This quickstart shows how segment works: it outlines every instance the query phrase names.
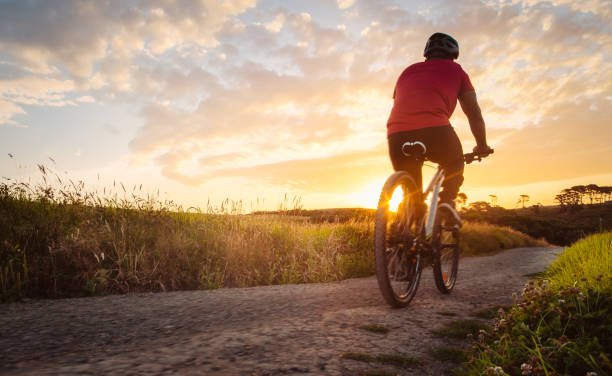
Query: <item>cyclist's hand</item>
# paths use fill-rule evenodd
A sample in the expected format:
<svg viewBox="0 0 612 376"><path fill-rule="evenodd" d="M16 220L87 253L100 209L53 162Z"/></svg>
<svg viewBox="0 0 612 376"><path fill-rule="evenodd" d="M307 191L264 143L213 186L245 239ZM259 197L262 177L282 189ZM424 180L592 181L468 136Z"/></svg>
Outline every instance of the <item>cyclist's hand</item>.
<svg viewBox="0 0 612 376"><path fill-rule="evenodd" d="M492 148L485 144L486 145L477 145L473 148L473 152L480 156L486 156L494 152Z"/></svg>

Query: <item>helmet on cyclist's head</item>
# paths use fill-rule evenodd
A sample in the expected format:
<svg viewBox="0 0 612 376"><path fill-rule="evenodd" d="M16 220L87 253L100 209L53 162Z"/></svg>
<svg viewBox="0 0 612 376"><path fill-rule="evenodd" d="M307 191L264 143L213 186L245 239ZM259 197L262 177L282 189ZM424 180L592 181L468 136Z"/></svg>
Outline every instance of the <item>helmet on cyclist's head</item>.
<svg viewBox="0 0 612 376"><path fill-rule="evenodd" d="M457 59L459 54L459 49L458 42L454 38L447 34L437 32L430 36L426 44L424 51L424 56L428 59L434 57L440 58Z"/></svg>

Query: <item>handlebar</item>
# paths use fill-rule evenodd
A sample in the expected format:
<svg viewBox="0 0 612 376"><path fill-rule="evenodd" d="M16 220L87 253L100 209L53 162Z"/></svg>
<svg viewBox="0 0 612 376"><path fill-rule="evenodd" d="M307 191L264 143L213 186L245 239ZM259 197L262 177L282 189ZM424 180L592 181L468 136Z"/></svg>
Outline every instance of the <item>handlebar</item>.
<svg viewBox="0 0 612 376"><path fill-rule="evenodd" d="M491 154L493 154L494 150L490 148L490 152L484 153L470 153L464 154L464 160L466 164L469 164L475 161L479 161L479 162L484 158Z"/></svg>

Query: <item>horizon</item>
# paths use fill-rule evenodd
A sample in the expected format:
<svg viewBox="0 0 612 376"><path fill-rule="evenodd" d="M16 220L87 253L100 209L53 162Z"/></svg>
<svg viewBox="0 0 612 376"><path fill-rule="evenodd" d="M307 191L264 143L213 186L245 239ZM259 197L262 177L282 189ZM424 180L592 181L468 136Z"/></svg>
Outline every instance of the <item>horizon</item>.
<svg viewBox="0 0 612 376"><path fill-rule="evenodd" d="M276 210L285 197L299 197L305 209L347 208L352 207L375 208L383 183L392 170L386 146L386 121L391 109L394 82L406 66L423 60L422 51L428 36L438 31L450 33L460 44L459 64L467 71L476 90L487 127L487 139L496 152L484 161L466 166L462 191L468 196L468 202L486 201L496 194L498 206L514 209L521 194L530 195L529 206L538 203L549 207L562 189L589 184L612 186L612 126L612 13L608 2L595 0L580 4L570 1L468 1L402 2L379 0L316 0L305 2L262 0L171 2L130 0L121 3L72 1L56 2L0 1L0 150L0 176L22 181L39 180L38 164L49 165L63 177L80 180L93 191L122 181L126 186L141 185L146 192L162 191L162 196L186 207L205 207L208 200L219 206L224 199L247 203L262 202L262 210ZM475 143L459 105L450 121L468 153ZM425 168L425 183L433 170Z"/></svg>

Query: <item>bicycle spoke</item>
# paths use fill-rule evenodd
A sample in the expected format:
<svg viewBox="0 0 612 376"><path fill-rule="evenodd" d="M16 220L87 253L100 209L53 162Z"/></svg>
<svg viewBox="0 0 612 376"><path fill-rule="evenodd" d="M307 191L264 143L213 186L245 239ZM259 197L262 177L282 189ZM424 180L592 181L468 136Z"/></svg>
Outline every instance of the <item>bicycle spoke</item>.
<svg viewBox="0 0 612 376"><path fill-rule="evenodd" d="M405 306L414 297L420 276L420 263L418 254L409 250L414 244L418 229L414 212L414 197L415 185L411 178L404 172L398 172L390 177L383 189L377 213L375 231L375 248L377 276L381 292L389 304L396 307ZM389 199L399 196L403 200L397 204L397 212L390 211ZM395 193L401 190L401 194Z"/></svg>

